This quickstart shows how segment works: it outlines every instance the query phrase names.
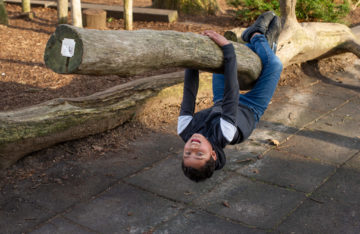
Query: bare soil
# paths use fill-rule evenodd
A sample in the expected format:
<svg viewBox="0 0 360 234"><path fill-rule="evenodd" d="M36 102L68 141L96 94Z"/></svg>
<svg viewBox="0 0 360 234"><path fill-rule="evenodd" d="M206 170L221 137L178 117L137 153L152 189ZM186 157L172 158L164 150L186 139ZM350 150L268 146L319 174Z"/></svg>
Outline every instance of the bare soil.
<svg viewBox="0 0 360 234"><path fill-rule="evenodd" d="M47 8L32 8L35 14L34 20L28 21L20 17L22 8L18 5L6 4L9 17L9 26L0 26L0 111L8 111L36 104L59 97L74 97L85 96L137 78L133 77L128 78L115 76L61 75L53 72L44 66L43 55L47 41L56 28L57 15L56 10ZM70 142L66 142L34 153L25 158L6 170L0 171L0 191L5 186L26 178L32 178L34 173L38 173L63 160L89 160L100 157L109 151L128 150L128 142L153 131L169 131L168 126L175 123L178 115L179 105L178 99L177 102L151 105L142 112L142 119L152 119L149 123L135 119L124 125L110 131ZM238 26L245 26L242 22L231 15L221 14L217 16L191 16L181 15L179 21L174 23L148 22L134 22L134 29L174 30L184 32L192 32L199 33L205 30L211 29L221 33ZM304 74L300 65L292 65L285 69L281 78L280 85L296 86ZM340 70L350 60L341 56L321 61L320 66L323 72L334 72ZM112 30L123 30L123 20L114 19L107 23L107 27ZM202 108L210 106L212 101L207 97L200 97L197 104ZM351 14L352 25L360 24L360 9ZM151 5L151 0L134 1L134 7L147 7ZM104 0L101 4L122 4L123 0ZM225 1L221 1L221 7L229 12L232 8L227 7ZM99 0L85 0L91 2L99 3Z"/></svg>

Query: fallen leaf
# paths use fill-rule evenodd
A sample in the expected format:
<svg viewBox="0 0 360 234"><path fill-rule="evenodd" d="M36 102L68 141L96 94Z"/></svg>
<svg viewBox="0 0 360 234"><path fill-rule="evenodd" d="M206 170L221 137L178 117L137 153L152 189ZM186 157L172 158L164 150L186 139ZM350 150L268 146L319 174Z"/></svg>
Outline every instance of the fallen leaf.
<svg viewBox="0 0 360 234"><path fill-rule="evenodd" d="M185 190L184 195L190 195L192 193L190 191L186 191Z"/></svg>
<svg viewBox="0 0 360 234"><path fill-rule="evenodd" d="M223 201L222 203L225 207L230 208L230 206L228 202L227 201Z"/></svg>
<svg viewBox="0 0 360 234"><path fill-rule="evenodd" d="M258 169L254 169L251 171L255 174L258 174L259 172L259 170Z"/></svg>
<svg viewBox="0 0 360 234"><path fill-rule="evenodd" d="M271 145L275 145L276 146L280 145L280 142L278 140L272 139L268 139L269 144Z"/></svg>
<svg viewBox="0 0 360 234"><path fill-rule="evenodd" d="M242 160L237 160L236 163L241 163L252 162L256 160L252 158L251 158L247 158Z"/></svg>
<svg viewBox="0 0 360 234"><path fill-rule="evenodd" d="M59 184L63 184L62 180L59 178L55 178L54 181Z"/></svg>
<svg viewBox="0 0 360 234"><path fill-rule="evenodd" d="M102 151L103 149L103 147L95 145L93 145L92 148L96 151Z"/></svg>

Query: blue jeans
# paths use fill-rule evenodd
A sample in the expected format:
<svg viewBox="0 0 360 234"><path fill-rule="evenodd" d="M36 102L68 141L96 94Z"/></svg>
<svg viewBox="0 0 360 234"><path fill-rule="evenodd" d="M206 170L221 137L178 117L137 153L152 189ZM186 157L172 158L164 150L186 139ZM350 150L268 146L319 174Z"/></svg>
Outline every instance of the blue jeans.
<svg viewBox="0 0 360 234"><path fill-rule="evenodd" d="M267 108L270 101L274 93L282 71L283 66L281 62L271 49L264 35L255 35L247 45L250 49L254 51L260 58L262 63L262 70L260 75L253 89L245 94L239 94L239 103L240 103L246 106L254 112L256 124L264 113ZM213 99L214 103L223 99L224 91L224 74L213 74L212 84L213 88Z"/></svg>

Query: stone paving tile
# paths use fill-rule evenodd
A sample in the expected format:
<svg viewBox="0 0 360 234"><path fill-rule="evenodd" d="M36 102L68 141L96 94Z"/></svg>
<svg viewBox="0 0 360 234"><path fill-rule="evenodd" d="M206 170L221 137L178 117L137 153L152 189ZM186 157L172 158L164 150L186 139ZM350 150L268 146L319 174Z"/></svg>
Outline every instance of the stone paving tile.
<svg viewBox="0 0 360 234"><path fill-rule="evenodd" d="M194 204L210 212L253 226L264 229L271 229L275 225L281 221L283 217L300 204L305 197L304 193L297 192L266 184L260 182L252 181L239 175L235 175L221 184L212 191L194 202Z"/></svg>
<svg viewBox="0 0 360 234"><path fill-rule="evenodd" d="M334 81L328 80L327 81L323 80L322 82L310 88L313 92L315 92L320 95L324 95L324 98L327 98L329 96L339 98L345 100L349 99L355 96L358 92L355 91L350 88L346 88L349 86Z"/></svg>
<svg viewBox="0 0 360 234"><path fill-rule="evenodd" d="M23 196L48 209L54 212L60 212L69 207L77 202L85 200L105 190L119 179L137 171L169 155L177 155L174 152L179 143L178 137L173 135L169 136L165 134L154 134L151 138L145 136L141 138L142 145L140 147L136 141L130 143L129 148L134 149L126 153L111 152L104 156L98 159L85 162L77 162L61 163L52 168L48 169L45 173L50 178L48 182L39 183L39 185L32 189L27 189L23 191ZM170 143L175 143L168 145L154 144L151 140L158 140L161 142L166 137Z"/></svg>
<svg viewBox="0 0 360 234"><path fill-rule="evenodd" d="M267 233L261 230L252 228L236 223L230 221L207 213L202 211L197 211L188 209L171 220L162 225L155 230L154 234L171 233L176 233L199 234L219 233L234 234L256 234Z"/></svg>
<svg viewBox="0 0 360 234"><path fill-rule="evenodd" d="M227 156L227 163L224 169L227 170L234 171L256 160L258 156L261 156L264 152L273 147L269 140L276 140L281 142L287 139L291 134L295 133L298 129L293 127L289 127L281 124L282 123L275 123L264 121L260 121L257 126L248 140L240 144L233 145L229 145L225 148L225 152Z"/></svg>
<svg viewBox="0 0 360 234"><path fill-rule="evenodd" d="M358 154L356 158L347 162L345 166L339 169L337 173L332 177L318 190L311 196L313 200L308 200L301 206L283 223L278 228L281 232L288 233L359 233L360 227L360 154Z"/></svg>
<svg viewBox="0 0 360 234"><path fill-rule="evenodd" d="M22 196L23 196L39 205L48 209L53 212L60 212L72 205L85 199L89 199L92 196L107 189L109 185L116 181L112 177L95 175L90 171L85 169L78 165L74 165L65 163L60 163L46 171L47 176L50 178L46 183L44 182L33 188L26 190Z"/></svg>
<svg viewBox="0 0 360 234"><path fill-rule="evenodd" d="M176 157L171 157L161 162L153 167L125 180L127 182L155 193L172 199L184 202L189 202L197 197L202 196L210 190L217 184L223 180L228 175L224 170L216 171L211 178L203 182L199 183L194 182L185 177L181 168L181 154Z"/></svg>
<svg viewBox="0 0 360 234"><path fill-rule="evenodd" d="M281 145L281 150L316 159L323 161L339 164L344 162L357 152L358 148L357 141L353 138L325 131L314 129L309 126L303 130L299 132L294 136L289 139L288 141Z"/></svg>
<svg viewBox="0 0 360 234"><path fill-rule="evenodd" d="M180 150L182 150L184 144L178 136L170 134L158 133L154 133L149 136L144 136L128 144L127 150L116 152L110 152L98 159L83 163L80 165L95 174L104 175L119 179L136 172L143 168L151 165L155 162L170 156L176 156ZM167 142L167 144L161 144L161 142Z"/></svg>
<svg viewBox="0 0 360 234"><path fill-rule="evenodd" d="M262 149L257 148L257 150L249 150L249 148L245 146L249 143L244 143L244 149L236 149L235 147L231 146L227 146L224 151L226 155L226 164L222 170L227 171L235 171L240 168L252 162L256 161L258 156L263 152L265 147L261 148Z"/></svg>
<svg viewBox="0 0 360 234"><path fill-rule="evenodd" d="M85 228L84 228L69 221L61 217L57 217L39 228L38 229L31 232L29 233L32 234L72 234L70 233L77 234L91 234L98 233Z"/></svg>
<svg viewBox="0 0 360 234"><path fill-rule="evenodd" d="M266 139L276 139L280 142L286 139L291 135L299 131L299 128L295 127L288 126L281 123L271 122L264 120L260 120L260 121L257 125L255 131L254 129L253 135L250 136L249 139L255 139L259 141L261 141L268 144L268 140Z"/></svg>
<svg viewBox="0 0 360 234"><path fill-rule="evenodd" d="M47 210L39 207L31 201L27 200L17 196L4 199L4 197L0 196L0 233L4 234L21 233L38 224L45 221L54 214Z"/></svg>
<svg viewBox="0 0 360 234"><path fill-rule="evenodd" d="M300 105L307 108L321 112L326 112L341 104L343 102L349 98L352 97L358 93L358 91L354 91L350 89L345 85L343 85L328 79L324 80L316 80L309 85L303 86L299 83L300 87L280 87L275 93L272 99L272 103L277 102ZM328 81L327 83L324 81Z"/></svg>
<svg viewBox="0 0 360 234"><path fill-rule="evenodd" d="M323 118L318 121L310 126L308 127L312 128L319 129L323 131L334 133L345 136L354 138L354 141L358 141L359 148L360 150L360 97L352 100L334 112Z"/></svg>
<svg viewBox="0 0 360 234"><path fill-rule="evenodd" d="M279 123L284 126L296 128L300 128L324 114L324 112L316 111L310 109L306 107L289 103L284 103L278 102L270 105L260 120L270 123Z"/></svg>
<svg viewBox="0 0 360 234"><path fill-rule="evenodd" d="M338 112L348 115L353 116L359 117L360 115L360 95L353 99L352 99L346 104L340 108L339 107Z"/></svg>
<svg viewBox="0 0 360 234"><path fill-rule="evenodd" d="M291 103L303 106L308 108L311 109L322 112L326 112L331 110L343 103L344 103L345 100L341 98L329 96L325 96L321 94L314 92L310 90L304 90L304 91L297 93L290 97L288 103Z"/></svg>
<svg viewBox="0 0 360 234"><path fill-rule="evenodd" d="M238 172L246 176L268 182L278 185L306 192L311 192L323 182L325 178L329 177L334 171L336 167L327 163L295 155L282 152L276 150L272 150L259 160L254 163L240 169Z"/></svg>
<svg viewBox="0 0 360 234"><path fill-rule="evenodd" d="M76 223L88 227L93 230L103 233L142 233L152 231L154 227L168 220L177 215L182 207L181 205L162 198L150 193L122 183L119 183L92 201L80 204L64 216Z"/></svg>
<svg viewBox="0 0 360 234"><path fill-rule="evenodd" d="M360 206L360 153L359 153L350 160L345 163L345 165L338 169L337 172L332 178L311 196L320 201L325 199L329 200L333 200ZM360 211L358 214L359 222L360 220Z"/></svg>

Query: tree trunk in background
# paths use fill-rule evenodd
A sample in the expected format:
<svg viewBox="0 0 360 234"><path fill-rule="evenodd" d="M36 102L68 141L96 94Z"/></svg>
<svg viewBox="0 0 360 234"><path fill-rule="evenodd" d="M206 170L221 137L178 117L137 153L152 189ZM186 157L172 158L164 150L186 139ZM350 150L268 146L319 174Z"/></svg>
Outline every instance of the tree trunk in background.
<svg viewBox="0 0 360 234"><path fill-rule="evenodd" d="M153 1L152 7L162 9L178 9L178 6L181 1L182 0L153 0L152 3Z"/></svg>
<svg viewBox="0 0 360 234"><path fill-rule="evenodd" d="M72 24L76 27L82 28L83 27L82 18L81 4L80 0L71 0L71 4L72 20L73 21Z"/></svg>
<svg viewBox="0 0 360 234"><path fill-rule="evenodd" d="M133 28L133 0L124 0L124 24L125 30L132 30Z"/></svg>
<svg viewBox="0 0 360 234"><path fill-rule="evenodd" d="M67 24L68 22L68 0L57 0L57 10L58 20L58 24Z"/></svg>
<svg viewBox="0 0 360 234"><path fill-rule="evenodd" d="M8 25L8 18L7 13L4 2L2 1L4 0L0 0L0 24L7 25Z"/></svg>

